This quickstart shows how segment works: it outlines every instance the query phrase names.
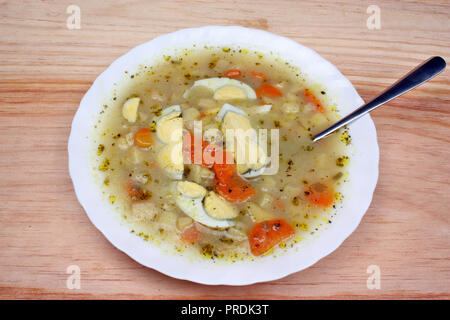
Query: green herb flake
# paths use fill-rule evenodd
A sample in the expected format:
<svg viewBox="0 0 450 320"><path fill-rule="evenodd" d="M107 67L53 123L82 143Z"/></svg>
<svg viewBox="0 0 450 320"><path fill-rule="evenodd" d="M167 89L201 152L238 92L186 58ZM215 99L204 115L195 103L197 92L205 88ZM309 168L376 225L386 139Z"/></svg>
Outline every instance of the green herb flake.
<svg viewBox="0 0 450 320"><path fill-rule="evenodd" d="M105 158L101 164L100 165L98 169L103 172L108 170L110 165L110 163L109 159Z"/></svg>
<svg viewBox="0 0 450 320"><path fill-rule="evenodd" d="M100 156L103 152L105 150L105 146L103 144L99 144L97 150L97 155Z"/></svg>
<svg viewBox="0 0 450 320"><path fill-rule="evenodd" d="M336 165L340 167L344 167L344 166L348 165L349 161L349 157L347 156L341 156L336 159Z"/></svg>
<svg viewBox="0 0 450 320"><path fill-rule="evenodd" d="M345 132L341 133L340 137L339 137L341 142L345 143L346 145L350 145L351 143L351 137L349 133L347 132L349 131L343 131Z"/></svg>
<svg viewBox="0 0 450 320"><path fill-rule="evenodd" d="M210 244L207 244L201 247L203 248L200 249L200 253L204 256L208 258L209 258L213 259L214 255L214 246Z"/></svg>

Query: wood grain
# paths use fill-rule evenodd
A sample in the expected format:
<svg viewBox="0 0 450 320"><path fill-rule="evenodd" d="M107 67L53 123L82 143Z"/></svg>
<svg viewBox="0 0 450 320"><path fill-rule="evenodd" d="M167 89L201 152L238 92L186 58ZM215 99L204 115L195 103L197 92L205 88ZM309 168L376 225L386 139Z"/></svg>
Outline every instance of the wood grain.
<svg viewBox="0 0 450 320"><path fill-rule="evenodd" d="M450 57L450 5L448 1L357 1L343 0L332 2L314 1L130 1L76 1L81 9L81 30L68 30L66 8L72 1L0 1L0 225L0 298L88 298L179 299L246 298L300 299L307 298L450 298L449 180L450 174L450 74L448 70L430 82L372 113L378 132L381 153L379 182L370 208L356 232L336 251L310 268L277 281L242 287L210 287L170 278L138 264L112 246L89 221L76 199L68 173L66 148L72 119L82 96L96 77L115 59L137 45L162 34L182 28L209 25L239 25L263 29L288 37L312 48L339 68L353 83L363 99L368 100L420 62L431 55L441 55L448 61ZM74 264L81 267L81 290L66 289L66 267ZM367 267L375 264L381 267L381 290L370 290L366 287ZM377 4L381 10L381 30L367 30L367 6Z"/></svg>

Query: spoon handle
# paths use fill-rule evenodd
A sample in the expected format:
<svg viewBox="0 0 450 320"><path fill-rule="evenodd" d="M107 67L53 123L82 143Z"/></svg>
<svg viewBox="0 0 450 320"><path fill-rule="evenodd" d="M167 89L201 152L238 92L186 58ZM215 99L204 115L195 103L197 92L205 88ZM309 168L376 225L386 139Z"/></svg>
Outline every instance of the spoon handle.
<svg viewBox="0 0 450 320"><path fill-rule="evenodd" d="M359 118L376 108L405 93L429 80L444 70L446 66L445 60L442 57L436 56L425 61L410 72L378 96L366 104L357 109L330 127L313 137L313 141L315 142L342 127Z"/></svg>

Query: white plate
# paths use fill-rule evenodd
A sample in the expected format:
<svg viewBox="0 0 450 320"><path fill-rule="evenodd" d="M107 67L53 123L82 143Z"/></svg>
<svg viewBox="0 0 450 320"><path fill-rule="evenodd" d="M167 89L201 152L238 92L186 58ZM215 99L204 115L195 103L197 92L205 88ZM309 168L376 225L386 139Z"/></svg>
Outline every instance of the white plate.
<svg viewBox="0 0 450 320"><path fill-rule="evenodd" d="M198 46L206 44L216 46L239 46L264 52L272 51L299 68L311 79L325 86L327 92L337 103L343 116L364 103L353 86L335 67L312 50L286 38L263 31L239 27L211 26L193 29L185 29L156 38L133 49L112 63L95 81L83 98L73 121L68 147L69 155L69 169L77 197L94 225L99 229L112 244L138 262L172 277L213 285L243 285L278 279L309 267L336 249L355 230L370 204L377 181L379 154L375 126L368 114L350 126L350 132L356 152L351 158L349 180L343 192L346 196L343 210L339 211L333 223L307 245L298 244L301 248L292 248L286 253L274 258L270 256L258 258L254 260L225 265L216 264L206 259L193 261L176 255L164 254L158 246L154 246L131 233L128 227L120 224L118 220L113 218L114 210L102 197L98 186L93 182L92 167L89 163L88 151L91 146L89 136L103 101L112 91L115 83L124 77L124 70L135 71L140 63L151 63L151 58L176 48L190 48L194 44Z"/></svg>

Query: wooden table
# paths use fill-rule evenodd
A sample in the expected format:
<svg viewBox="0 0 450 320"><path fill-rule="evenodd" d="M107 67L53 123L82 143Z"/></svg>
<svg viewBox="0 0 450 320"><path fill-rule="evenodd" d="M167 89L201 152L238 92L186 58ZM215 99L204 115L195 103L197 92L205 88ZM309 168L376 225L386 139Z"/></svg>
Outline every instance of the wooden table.
<svg viewBox="0 0 450 320"><path fill-rule="evenodd" d="M425 1L290 1L113 1L27 1L0 1L0 297L5 298L134 298L142 299L265 298L285 299L320 298L450 298L449 180L450 176L450 74L448 70L430 82L372 113L377 128L381 153L379 182L370 208L359 227L339 249L310 268L277 281L242 287L208 286L173 279L140 265L112 246L91 223L76 199L68 172L67 143L72 119L82 97L93 81L112 61L132 48L157 36L182 28L209 25L239 25L267 30L290 38L312 48L335 65L351 80L363 99L368 100L423 60L433 55L441 55L448 61L450 57L450 4L447 0ZM77 264L81 270L81 290L71 290L66 287L66 267ZM81 29L68 30L66 9L72 2L81 8ZM381 289L369 290L366 285L368 265L379 265L381 272ZM371 3L380 7L381 29L369 30L365 24L370 15L366 11Z"/></svg>

